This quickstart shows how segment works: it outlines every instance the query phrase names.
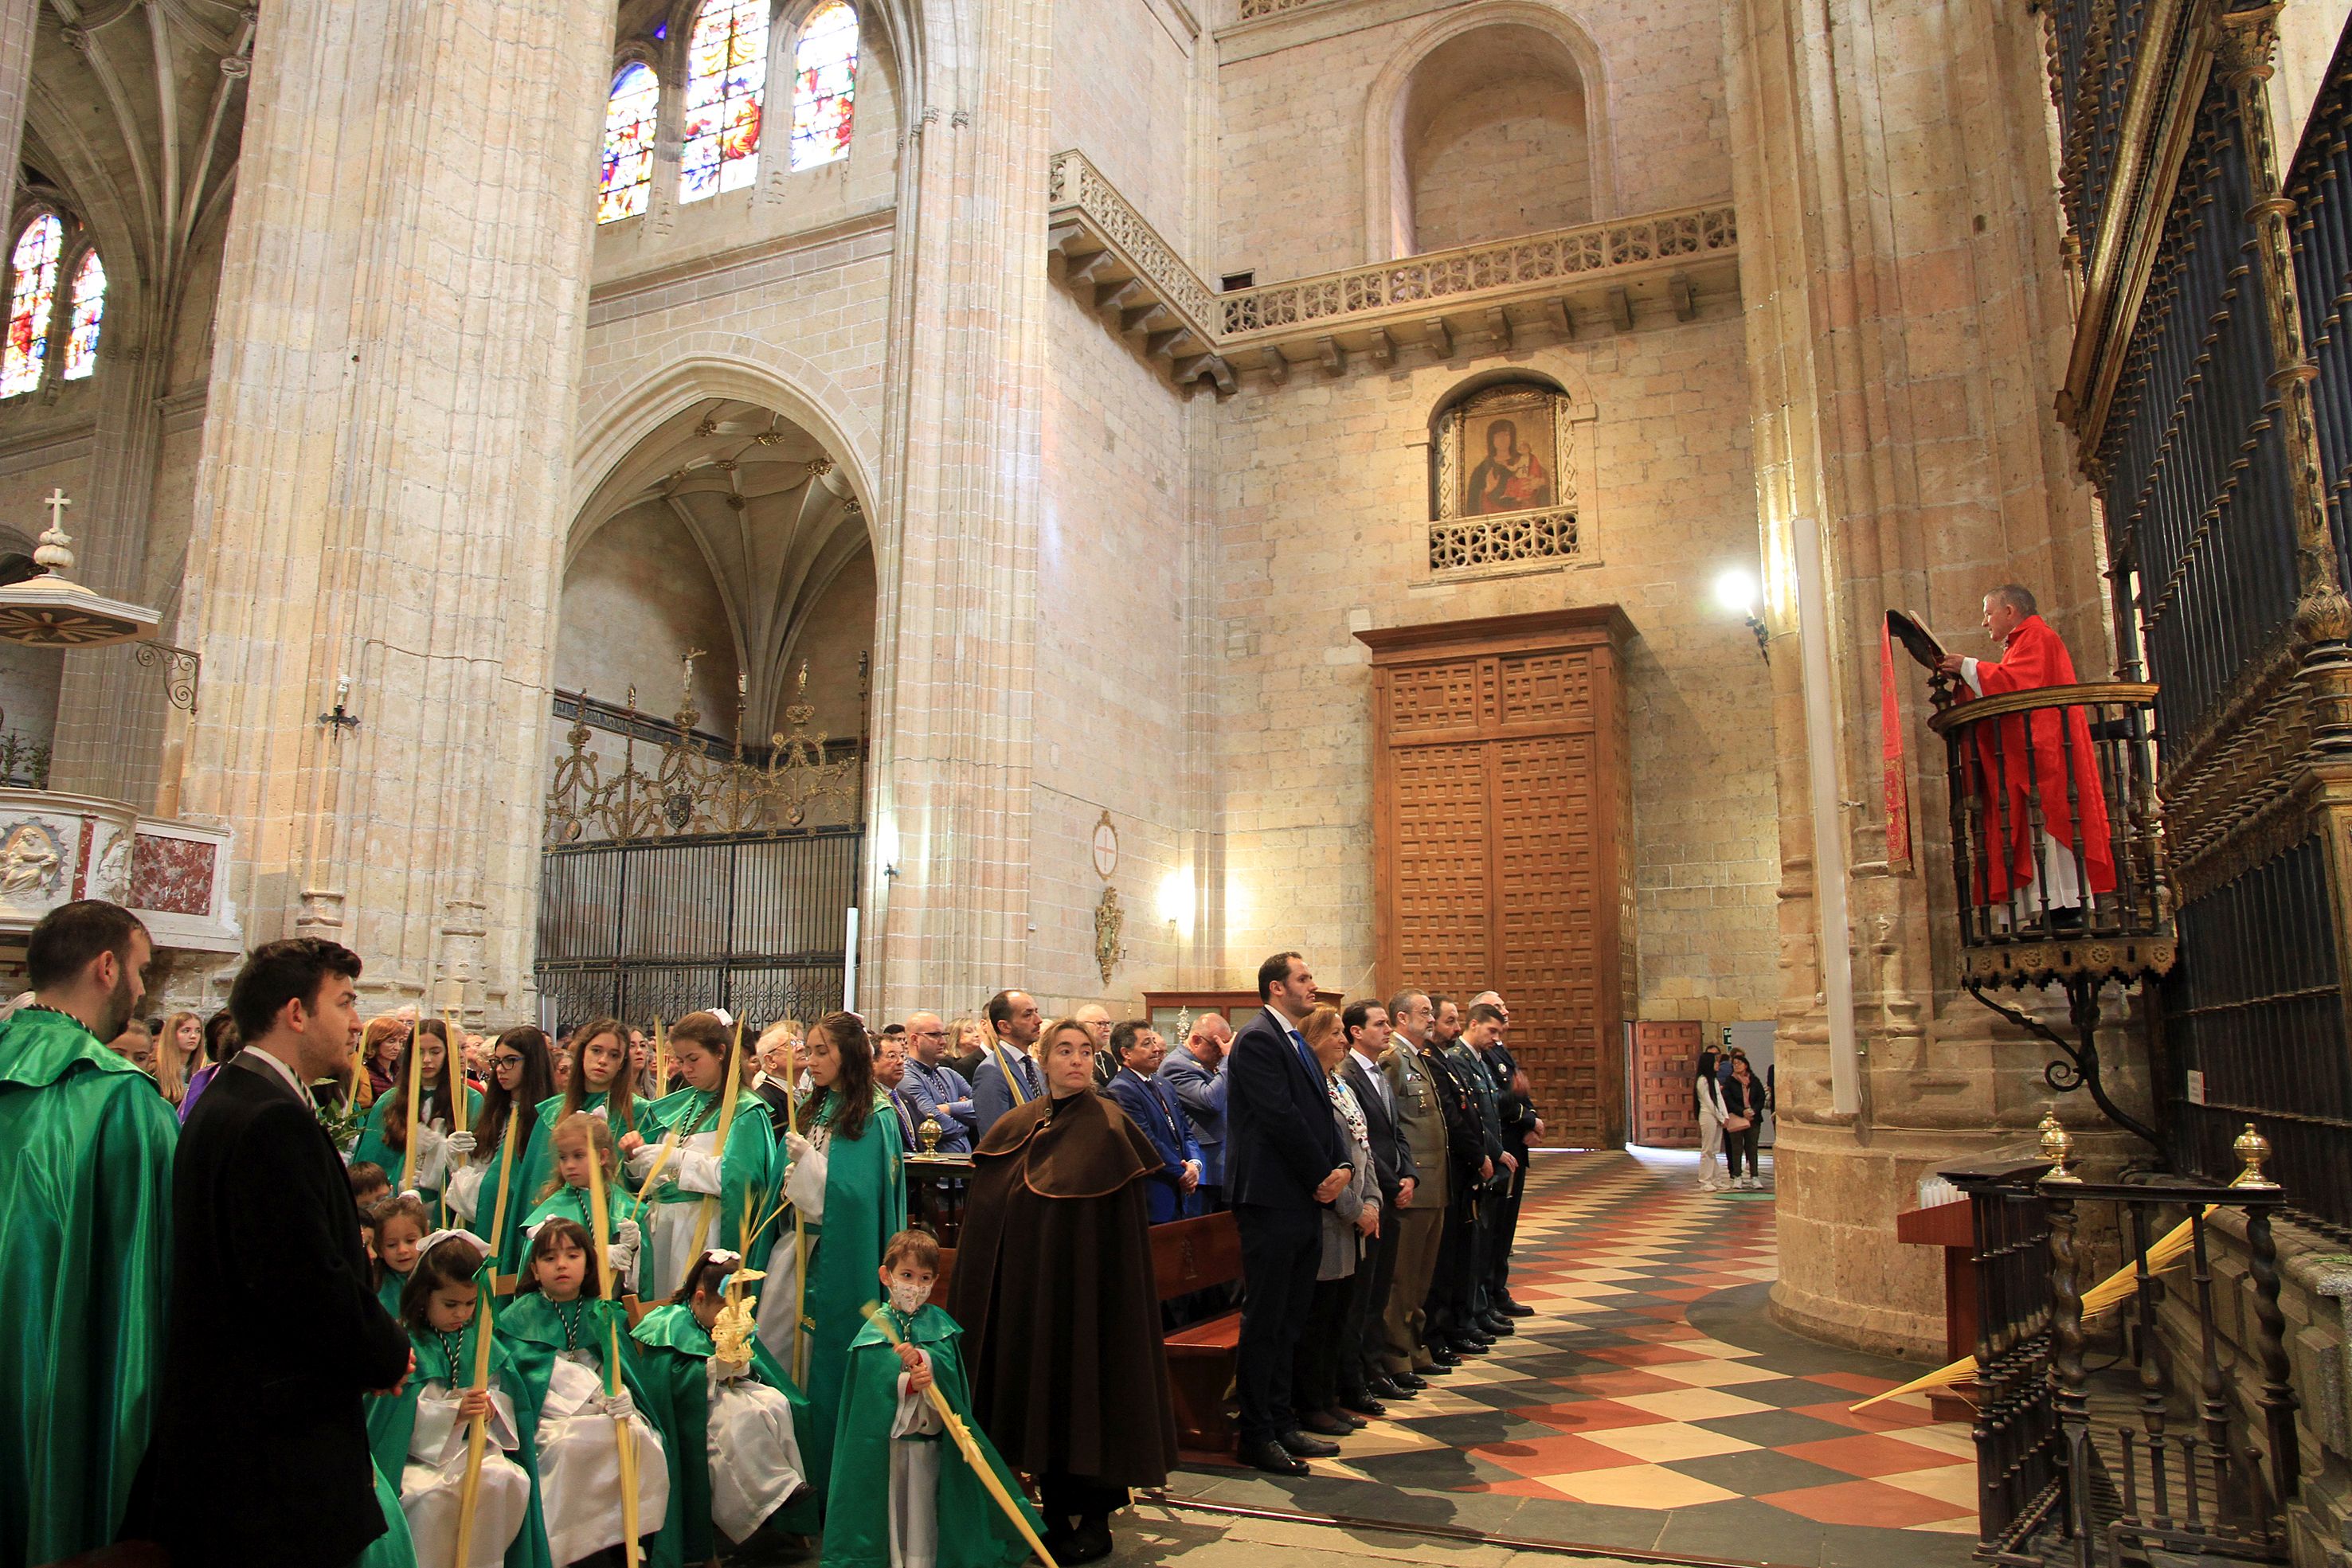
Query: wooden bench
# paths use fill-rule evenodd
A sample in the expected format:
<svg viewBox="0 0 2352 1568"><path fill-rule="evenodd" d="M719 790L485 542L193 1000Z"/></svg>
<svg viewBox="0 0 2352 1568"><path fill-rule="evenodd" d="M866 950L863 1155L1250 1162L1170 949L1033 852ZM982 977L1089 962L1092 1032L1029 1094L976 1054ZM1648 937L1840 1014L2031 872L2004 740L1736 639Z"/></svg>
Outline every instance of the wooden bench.
<svg viewBox="0 0 2352 1568"><path fill-rule="evenodd" d="M1225 1396L1234 1382L1241 1313L1234 1309L1164 1336L1181 1458L1189 1463L1232 1463L1237 1438ZM1153 1226L1150 1231L1156 1297L1162 1302L1232 1283L1242 1277L1241 1248L1234 1217L1229 1211ZM954 1265L955 1249L943 1248L931 1300L944 1308Z"/></svg>

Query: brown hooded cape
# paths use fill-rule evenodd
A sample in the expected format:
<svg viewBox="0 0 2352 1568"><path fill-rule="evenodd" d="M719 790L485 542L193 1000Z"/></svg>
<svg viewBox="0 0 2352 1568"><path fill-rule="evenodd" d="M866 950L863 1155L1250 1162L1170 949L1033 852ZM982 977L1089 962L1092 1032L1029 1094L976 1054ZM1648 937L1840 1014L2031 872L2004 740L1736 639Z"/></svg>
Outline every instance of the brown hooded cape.
<svg viewBox="0 0 2352 1568"><path fill-rule="evenodd" d="M950 1312L963 1327L975 1416L1010 1464L1032 1474L1085 1477L1114 1487L1160 1486L1177 1459L1177 1444L1150 1241L1143 1177L1161 1163L1148 1138L1110 1100L1088 1090L1059 1101L1041 1098L1013 1109L997 1121L978 1146L950 1288Z"/></svg>

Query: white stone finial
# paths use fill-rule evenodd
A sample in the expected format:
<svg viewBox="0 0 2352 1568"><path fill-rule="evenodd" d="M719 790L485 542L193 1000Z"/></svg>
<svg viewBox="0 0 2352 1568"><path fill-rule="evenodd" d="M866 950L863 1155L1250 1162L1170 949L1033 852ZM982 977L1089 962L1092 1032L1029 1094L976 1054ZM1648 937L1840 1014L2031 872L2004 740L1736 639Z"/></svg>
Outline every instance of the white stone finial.
<svg viewBox="0 0 2352 1568"><path fill-rule="evenodd" d="M72 504L60 487L53 487L52 493L43 502L51 511L51 526L41 534L38 547L34 553L34 561L54 574L62 574L71 570L76 560L70 548L72 539L62 528L63 511Z"/></svg>

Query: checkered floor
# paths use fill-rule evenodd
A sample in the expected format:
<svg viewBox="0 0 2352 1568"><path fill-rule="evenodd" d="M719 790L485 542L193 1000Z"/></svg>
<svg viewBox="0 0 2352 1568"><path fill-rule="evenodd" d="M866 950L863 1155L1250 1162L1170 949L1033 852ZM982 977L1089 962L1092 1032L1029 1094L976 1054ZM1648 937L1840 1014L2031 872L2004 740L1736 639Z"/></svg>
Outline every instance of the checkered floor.
<svg viewBox="0 0 2352 1568"><path fill-rule="evenodd" d="M1973 1449L1966 1427L1934 1422L1920 1396L1851 1412L1851 1402L1914 1376L1918 1369L1817 1344L1776 1328L1765 1319L1763 1294L1777 1273L1770 1193L1698 1194L1692 1156L1645 1152L1539 1155L1519 1229L1513 1293L1536 1312L1514 1335L1341 1444L1342 1454L1296 1481L1238 1471L1187 1471L1171 1479L1170 1493L1409 1524L1445 1523L1505 1535L1742 1563L1935 1568L1969 1563L1976 1534Z"/></svg>

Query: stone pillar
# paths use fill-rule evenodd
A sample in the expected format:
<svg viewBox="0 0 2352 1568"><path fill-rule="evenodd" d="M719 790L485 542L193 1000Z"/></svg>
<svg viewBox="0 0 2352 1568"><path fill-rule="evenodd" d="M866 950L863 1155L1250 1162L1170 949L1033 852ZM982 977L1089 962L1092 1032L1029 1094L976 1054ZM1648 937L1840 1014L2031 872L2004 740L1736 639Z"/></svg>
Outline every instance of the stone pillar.
<svg viewBox="0 0 2352 1568"><path fill-rule="evenodd" d="M0 0L0 214L12 217L41 0ZM5 243L14 243L12 224Z"/></svg>
<svg viewBox="0 0 2352 1568"><path fill-rule="evenodd" d="M1774 1310L1804 1331L1883 1350L1933 1352L1942 1340L1940 1259L1894 1241L1894 1215L1916 1205L1916 1180L1945 1161L2023 1134L2053 1097L2039 1079L2047 1054L1956 988L1942 743L1927 730L1925 677L1902 660L1913 853L1907 865L1886 840L1877 693L1880 626L1889 606L1920 614L1958 651L1998 654L1972 635L1984 591L2011 579L2033 585L2087 680L2106 678L2112 661L2091 500L2051 412L2071 328L2040 36L1987 0L1937 0L1894 8L1867 0L1733 0L1725 18L1759 511L1771 624L1783 860L1778 1224L1782 1265ZM1827 736L1808 717L1800 682L1797 536L1811 526L1822 542L1816 618L1833 671ZM1812 768L1833 768L1839 821L1818 841L1843 852L1850 916L1840 930L1820 930ZM1853 1071L1850 1109L1832 1106L1831 1051L1844 1048L1825 1004L1824 964L1852 965ZM2126 1144L2079 1094L2059 1105L2092 1159L2114 1161Z"/></svg>
<svg viewBox="0 0 2352 1568"><path fill-rule="evenodd" d="M234 827L236 902L248 936L326 936L361 952L371 1001L463 997L502 1019L527 1012L551 654L593 218L593 169L613 20L596 0L403 0L366 6L293 0L266 11L257 45L236 208L227 239L190 559L189 614L205 662L205 698L185 782L186 810ZM321 724L346 674L356 728Z"/></svg>
<svg viewBox="0 0 2352 1568"><path fill-rule="evenodd" d="M967 54L938 37L924 53L900 169L898 241L894 259L883 542L878 563L874 779L861 1006L901 1009L919 998L974 999L1023 981L1027 946L1036 562L1040 522L1045 340L1050 0L994 0L972 19Z"/></svg>

